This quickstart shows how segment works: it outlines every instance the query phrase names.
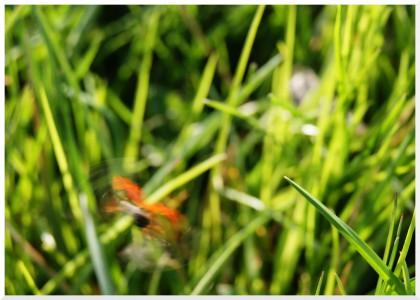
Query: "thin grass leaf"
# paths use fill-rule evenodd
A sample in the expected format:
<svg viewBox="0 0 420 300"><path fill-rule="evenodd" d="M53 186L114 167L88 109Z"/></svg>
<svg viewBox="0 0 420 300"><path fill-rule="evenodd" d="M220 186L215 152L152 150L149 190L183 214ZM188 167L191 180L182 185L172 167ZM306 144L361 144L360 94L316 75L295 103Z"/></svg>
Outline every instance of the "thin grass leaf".
<svg viewBox="0 0 420 300"><path fill-rule="evenodd" d="M335 273L335 278L337 282L337 286L339 291L341 294L342 295L346 295L346 292L342 283L342 282L337 273Z"/></svg>
<svg viewBox="0 0 420 300"><path fill-rule="evenodd" d="M80 204L82 211L84 219L84 224L86 235L86 239L88 246L89 252L102 294L107 295L111 295L115 293L114 290L113 283L109 275L109 269L103 253L102 246L99 241L96 231L95 225L92 216L89 211L88 204L87 196L84 194L80 194Z"/></svg>
<svg viewBox="0 0 420 300"><path fill-rule="evenodd" d="M416 278L414 277L413 276L410 280L410 288L413 293L414 294L415 294L416 288Z"/></svg>
<svg viewBox="0 0 420 300"><path fill-rule="evenodd" d="M125 106L125 105L121 99L111 91L108 91L107 103L110 107L118 116L122 120L128 125L132 124L131 123L132 117L132 113L130 109Z"/></svg>
<svg viewBox="0 0 420 300"><path fill-rule="evenodd" d="M322 285L324 276L324 271L322 271L321 274L320 278L319 278L315 293L316 296L320 295Z"/></svg>
<svg viewBox="0 0 420 300"><path fill-rule="evenodd" d="M86 53L80 60L75 71L75 75L78 79L82 79L88 73L91 66L100 48L101 43L103 39L103 36L99 34L95 36L95 37L92 41L90 46Z"/></svg>
<svg viewBox="0 0 420 300"><path fill-rule="evenodd" d="M338 72L337 77L338 75L339 91L341 94L342 92L342 88L344 84L344 80L345 76L342 57L342 43L341 36L342 38L341 29L341 23L342 9L341 5L338 5L337 8L336 18L334 30L334 51L336 68Z"/></svg>
<svg viewBox="0 0 420 300"><path fill-rule="evenodd" d="M72 176L70 172L67 158L63 147L61 141L51 109L49 103L45 90L42 86L41 88L40 93L40 100L42 109L44 114L48 129L51 139L51 141L57 161L62 177L63 183L68 195L72 212L75 218L80 222L82 217L80 208Z"/></svg>
<svg viewBox="0 0 420 300"><path fill-rule="evenodd" d="M66 263L58 274L45 283L41 290L41 294L46 295L51 294L66 278L70 279L75 277L76 271L87 263L89 257L89 253L87 248L79 253L76 257Z"/></svg>
<svg viewBox="0 0 420 300"><path fill-rule="evenodd" d="M65 54L66 52L59 40L59 36L57 34L52 28L44 14L42 6L32 6L32 11L41 29L41 33L47 45L48 51L58 64L59 67L57 72L63 72L68 85L72 90L72 94L74 94L75 101L71 102L75 123L76 131L81 142L82 150L85 147L83 138L85 131L84 115L82 112L84 107L81 103L80 95L81 91L77 77L68 59Z"/></svg>
<svg viewBox="0 0 420 300"><path fill-rule="evenodd" d="M394 272L396 276L399 276L402 268L407 256L414 231L415 227L415 209L406 235L402 249L400 252L400 254L399 258L397 262L397 265Z"/></svg>
<svg viewBox="0 0 420 300"><path fill-rule="evenodd" d="M143 122L149 87L149 81L152 64L153 55L153 51L158 32L159 17L157 13L156 13L151 16L150 24L145 39L147 46L140 66L136 91L134 102L134 107L131 122L129 136L125 151L126 163L129 163L136 160L138 153L138 149L143 128Z"/></svg>
<svg viewBox="0 0 420 300"><path fill-rule="evenodd" d="M296 25L297 7L294 5L289 5L287 11L287 22L285 36L286 34L285 43L278 44L278 46L280 53L284 54L284 62L282 66L279 66L277 75L277 81L275 75L274 79L274 84L272 89L274 94L284 102L290 102L290 96L289 85L293 67L294 51L296 35Z"/></svg>
<svg viewBox="0 0 420 300"><path fill-rule="evenodd" d="M325 295L333 295L335 287L335 281L336 281L335 277L337 273L337 268L339 263L338 258L339 260L339 238L338 231L333 225L331 229L332 231L332 251L331 255L330 266L327 274L326 285L324 292Z"/></svg>
<svg viewBox="0 0 420 300"><path fill-rule="evenodd" d="M199 164L193 167L184 173L178 176L165 184L148 197L147 197L146 201L150 203L155 203L167 196L173 191L182 186L186 183L190 181L206 171L217 165L227 158L225 154L219 154L213 156Z"/></svg>
<svg viewBox="0 0 420 300"><path fill-rule="evenodd" d="M259 25L261 21L265 6L259 6L255 14L251 25L248 31L245 43L243 47L236 71L230 88L228 97L226 101L228 105L236 106L237 102L236 97L245 73L246 68ZM220 167L214 167L210 175L210 186L213 187L210 191L209 200L210 209L209 213L210 213L213 225L213 232L215 241L220 241L221 237L221 230L220 226L221 222L220 199L215 187L221 185L221 176L220 178L221 171ZM229 115L223 115L221 125L214 152L216 154L225 152L229 131L231 124L231 120Z"/></svg>
<svg viewBox="0 0 420 300"><path fill-rule="evenodd" d="M72 28L72 30L68 36L69 43L72 47L71 54L77 51L80 51L80 41L82 41L84 35L89 27L89 25L93 22L101 7L98 5L88 5L77 21L77 25ZM100 30L99 34L103 33Z"/></svg>
<svg viewBox="0 0 420 300"><path fill-rule="evenodd" d="M401 230L402 229L403 219L403 215L401 215L399 223L397 229L396 235L391 252L391 254L388 262L387 263L388 268L392 270L394 265L395 260L398 250L399 243ZM379 295L384 294L389 285L386 281L382 285L381 289L378 292Z"/></svg>
<svg viewBox="0 0 420 300"><path fill-rule="evenodd" d="M233 236L213 255L205 269L206 271L198 282L195 286L190 295L199 295L203 293L212 280L220 270L224 264L227 260L233 253L243 242L246 238L250 236L255 230L266 223L269 219L269 214L262 214L254 219L253 221L244 228L238 232Z"/></svg>
<svg viewBox="0 0 420 300"><path fill-rule="evenodd" d="M222 195L227 198L232 200L250 207L258 211L262 211L266 209L266 207L263 202L259 199L250 195L236 190L228 187L225 187L221 192Z"/></svg>
<svg viewBox="0 0 420 300"><path fill-rule="evenodd" d="M389 280L399 294L406 294L403 283L399 280L383 262L379 257L364 241L360 239L356 232L339 218L321 202L313 197L305 190L292 180L285 176L284 178L302 195L317 209L319 213L323 215L347 240L359 253L365 260L385 281Z"/></svg>
<svg viewBox="0 0 420 300"><path fill-rule="evenodd" d="M239 90L235 104L240 104L252 94L255 90L258 87L268 78L279 65L283 60L282 55L278 54L273 57L254 73L246 83L244 83L243 87Z"/></svg>
<svg viewBox="0 0 420 300"><path fill-rule="evenodd" d="M203 101L207 97L211 84L212 84L217 65L218 59L218 54L212 54L209 58L206 65L201 78L200 83L195 96L193 100L192 107L192 113L182 129L176 141L172 151L176 156L182 155L183 152L185 152L185 145L190 138L195 126L193 122L197 121L198 117L202 112L204 105Z"/></svg>
<svg viewBox="0 0 420 300"><path fill-rule="evenodd" d="M192 109L194 116L198 116L201 112L203 108L203 101L207 96L213 79L217 64L218 60L218 54L212 54L209 58L204 70L198 89L192 105Z"/></svg>
<svg viewBox="0 0 420 300"><path fill-rule="evenodd" d="M30 6L22 5L18 6L16 6L9 16L5 17L5 36L9 35L10 30L15 27L16 22L30 12Z"/></svg>
<svg viewBox="0 0 420 300"><path fill-rule="evenodd" d="M69 84L74 90L76 94L80 94L80 90L77 78L68 60L65 55L66 52L64 50L57 39L57 35L56 34L51 27L42 11L42 6L32 6L32 10L42 30L42 34L45 39L52 56L59 64L61 69L64 73Z"/></svg>
<svg viewBox="0 0 420 300"><path fill-rule="evenodd" d="M399 244L400 236L401 231L403 222L403 215L401 215L399 223L397 228L396 235L393 245L389 261L386 262L389 268L392 269L393 269L394 265L394 263L398 249Z"/></svg>
<svg viewBox="0 0 420 300"><path fill-rule="evenodd" d="M243 47L236 71L233 79L229 95L228 104L234 104L234 97L239 88L245 73L246 68L252 48L258 29L260 23L265 9L265 5L260 5L257 9L247 35L245 43Z"/></svg>
<svg viewBox="0 0 420 300"><path fill-rule="evenodd" d="M56 290L63 280L68 279L74 278L77 271L88 263L89 263L89 253L88 249L83 249L72 259L66 262L58 274L45 283L41 290L41 294L50 294ZM127 230L132 223L133 220L131 216L126 216L119 219L113 224L110 227L107 231L100 236L100 243L106 245L113 241L124 232Z"/></svg>
<svg viewBox="0 0 420 300"><path fill-rule="evenodd" d="M37 287L33 278L26 266L22 260L19 260L17 263L17 267L25 279L28 286L31 290L33 294L38 295L42 294L41 293Z"/></svg>
<svg viewBox="0 0 420 300"><path fill-rule="evenodd" d="M230 115L234 116L247 122L254 128L264 132L266 132L266 129L261 125L260 124L258 120L250 116L245 115L239 111L239 110L234 107L215 101L207 99L204 99L204 104L208 106L223 112Z"/></svg>
<svg viewBox="0 0 420 300"><path fill-rule="evenodd" d="M403 264L402 271L403 275L403 279L406 290L408 295L414 295L414 293L412 289L411 288L410 278L408 269L406 261L404 261Z"/></svg>
<svg viewBox="0 0 420 300"><path fill-rule="evenodd" d="M352 31L354 19L357 10L357 6L350 5L352 6L347 6L347 11L345 23L344 28L343 40L342 53L342 59L345 65L344 67L347 67L348 65L349 56L351 51Z"/></svg>
<svg viewBox="0 0 420 300"><path fill-rule="evenodd" d="M391 222L388 233L387 238L384 254L383 259L383 261L386 265L388 260L391 247L396 217L397 217L397 199L396 194L393 203L393 211L392 215ZM381 289L382 284L382 280L379 276L375 292L376 295Z"/></svg>
<svg viewBox="0 0 420 300"><path fill-rule="evenodd" d="M150 295L154 295L158 294L159 283L161 279L162 275L162 267L158 266L157 266L156 270L154 270L149 284L148 293Z"/></svg>

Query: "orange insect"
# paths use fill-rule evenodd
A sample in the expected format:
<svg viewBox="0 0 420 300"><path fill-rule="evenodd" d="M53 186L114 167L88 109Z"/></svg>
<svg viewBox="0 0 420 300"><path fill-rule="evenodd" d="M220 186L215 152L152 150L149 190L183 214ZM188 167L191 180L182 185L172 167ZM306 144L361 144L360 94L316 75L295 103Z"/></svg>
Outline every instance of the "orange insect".
<svg viewBox="0 0 420 300"><path fill-rule="evenodd" d="M112 189L111 193L107 198L111 196L109 201L105 203L104 208L106 213L123 212L128 213L132 215L134 219L134 224L142 230L147 235L163 240L168 243L174 243L180 238L181 232L185 225L185 219L178 211L160 203L154 204L146 203L144 193L140 186L125 177L115 175L112 179Z"/></svg>

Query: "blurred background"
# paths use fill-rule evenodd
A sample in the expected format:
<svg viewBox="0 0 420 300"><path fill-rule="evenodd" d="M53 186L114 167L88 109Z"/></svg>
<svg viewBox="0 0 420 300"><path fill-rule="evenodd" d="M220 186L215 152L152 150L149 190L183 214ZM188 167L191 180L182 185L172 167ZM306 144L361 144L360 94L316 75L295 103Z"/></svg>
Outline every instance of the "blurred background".
<svg viewBox="0 0 420 300"><path fill-rule="evenodd" d="M67 6L5 6L5 114L6 178L5 294L220 294L388 294L377 274L350 244L282 176L290 177L321 201L359 234L393 271L398 259L404 262L405 277L414 278L414 244L411 240L415 190L414 91L415 66L414 61L415 6ZM129 220L118 217L105 221L101 219L97 199L103 185L109 184L110 174L128 174L144 187L146 193L158 201L174 200L194 231L194 250L186 265L178 270L143 272L131 261L120 258L121 249L130 242L135 231Z"/></svg>

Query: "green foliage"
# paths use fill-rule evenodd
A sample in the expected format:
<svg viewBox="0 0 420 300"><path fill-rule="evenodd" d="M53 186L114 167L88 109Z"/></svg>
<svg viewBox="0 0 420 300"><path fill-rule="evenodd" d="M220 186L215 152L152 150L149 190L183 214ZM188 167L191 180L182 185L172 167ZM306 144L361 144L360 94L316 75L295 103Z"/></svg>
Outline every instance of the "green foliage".
<svg viewBox="0 0 420 300"><path fill-rule="evenodd" d="M415 294L414 249L413 234L415 229L414 38L414 6L61 6L5 6L6 98L5 109L6 181L5 284L6 294L314 294L318 295L365 294ZM101 216L100 200L112 174L129 175L140 183L150 203L173 201L187 195L180 208L192 229L192 239L184 242L190 252L187 264L176 270L155 269L147 273L121 257L121 250L133 240L137 231L129 215L104 220Z"/></svg>

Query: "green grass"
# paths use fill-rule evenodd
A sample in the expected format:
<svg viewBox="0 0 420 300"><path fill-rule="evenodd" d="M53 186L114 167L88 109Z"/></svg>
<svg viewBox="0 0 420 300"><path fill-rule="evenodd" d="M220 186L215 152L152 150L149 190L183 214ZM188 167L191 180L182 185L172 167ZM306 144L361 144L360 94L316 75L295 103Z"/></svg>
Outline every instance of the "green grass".
<svg viewBox="0 0 420 300"><path fill-rule="evenodd" d="M415 294L414 242L415 220L415 185L414 6L118 6L7 6L5 11L6 81L5 123L6 173L5 291L7 295L33 294L221 294L410 295ZM132 177L141 185L150 203L178 203L191 229L185 244L190 253L185 265L172 271L158 266L147 273L136 267L135 260L125 260L120 252L140 234L130 216L102 217L101 197L114 174ZM317 79L312 91L296 90L292 84L301 70L312 70Z"/></svg>
<svg viewBox="0 0 420 300"><path fill-rule="evenodd" d="M305 190L297 184L287 177L284 178L295 187L317 210L321 214L336 228L337 228L346 239L359 253L365 260L378 274L383 280L391 284L399 294L403 294L406 292L403 287L402 283L396 276L384 263L374 251L358 236L356 232L339 218L318 200L313 197ZM397 269L395 271L397 274Z"/></svg>

